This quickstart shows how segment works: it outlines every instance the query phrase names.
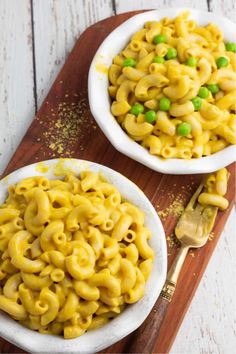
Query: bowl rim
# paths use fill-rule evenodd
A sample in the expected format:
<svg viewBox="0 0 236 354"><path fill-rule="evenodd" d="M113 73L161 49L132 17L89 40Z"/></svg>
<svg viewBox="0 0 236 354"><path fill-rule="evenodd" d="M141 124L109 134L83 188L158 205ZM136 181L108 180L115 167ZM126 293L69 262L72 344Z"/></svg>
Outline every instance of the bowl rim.
<svg viewBox="0 0 236 354"><path fill-rule="evenodd" d="M44 176L51 179L61 179L65 173L62 172L60 176L53 176L53 168L63 160L65 164L65 168L69 168L79 174L83 170L90 169L97 172L102 171L109 182L115 185L123 186L121 194L125 197L129 195L128 199L133 203L131 195L136 194L135 200L142 204L142 209L145 214L145 220L147 224L151 222L152 228L154 249L161 254L156 254L154 265L156 265L156 258L158 266L151 274L146 284L148 290L142 299L138 302L128 307L124 312L115 319L102 327L93 331L89 331L82 336L78 338L70 340L65 340L61 337L43 334L28 329L24 327L5 313L0 311L0 335L11 343L32 353L40 353L44 352L53 353L70 353L72 354L85 352L90 353L99 351L113 344L129 334L139 327L149 314L157 299L165 282L167 270L167 250L165 234L162 224L158 215L152 204L143 192L136 184L120 173L106 166L91 161L65 158L67 159L55 159L47 160L28 165L14 171L0 181L0 204L4 200L7 193L7 187L12 184L27 177L34 176ZM38 167L42 164L50 168L48 172L40 172ZM146 306L145 314L143 309ZM154 238L158 233L158 238ZM87 336L87 344L85 337ZM156 276L158 280L156 283Z"/></svg>
<svg viewBox="0 0 236 354"><path fill-rule="evenodd" d="M197 18L200 23L206 21L212 21L220 25L223 33L227 32L226 39L230 32L232 37L235 29L236 32L236 24L225 17L208 12L186 7L180 7L178 8L164 8L160 10L149 10L133 16L114 29L105 39L98 48L91 63L88 78L88 92L90 111L101 129L111 143L118 151L131 158L156 171L169 174L189 174L208 173L213 172L228 165L236 160L236 145L230 145L220 151L208 156L188 160L180 159L165 159L152 155L144 148L130 138L122 129L111 113L109 104L109 109L107 109L107 101L110 101L107 91L105 93L104 86L108 87L108 79L107 75L101 76L101 73L95 68L99 60L109 67L115 54L119 53L119 49L114 51L114 43L124 34L128 33L125 38L127 38L146 22L156 16L157 20L168 15L172 17L185 10L190 11L190 17ZM125 39L121 39L118 45L123 48L125 44ZM112 47L112 56L110 51ZM122 47L120 44L122 40Z"/></svg>

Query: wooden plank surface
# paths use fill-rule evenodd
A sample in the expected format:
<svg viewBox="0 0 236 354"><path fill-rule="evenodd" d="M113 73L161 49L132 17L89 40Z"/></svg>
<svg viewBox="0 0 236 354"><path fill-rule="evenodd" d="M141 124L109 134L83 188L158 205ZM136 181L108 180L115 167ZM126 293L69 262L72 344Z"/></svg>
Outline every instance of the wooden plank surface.
<svg viewBox="0 0 236 354"><path fill-rule="evenodd" d="M0 145L0 171L4 171L3 170L16 148L30 123L35 112L35 107L33 85L32 47L31 15L30 0L23 0L19 2L18 0L0 0L0 21L1 25L0 32L0 42L1 46L0 55Z"/></svg>
<svg viewBox="0 0 236 354"><path fill-rule="evenodd" d="M206 0L197 0L199 1L191 0L166 0L162 1L152 0L137 0L133 1L121 0L115 0L116 8L116 12L117 14L122 13L128 11L138 10L149 9L158 9L168 7L184 7L197 8L203 10L207 10L208 8L208 4Z"/></svg>
<svg viewBox="0 0 236 354"><path fill-rule="evenodd" d="M8 167L6 173L27 163L61 154L49 147L53 134L48 124L57 123L58 115L63 107L73 111L73 102L77 105L79 116L83 117L83 126L79 125L75 128L80 134L80 141L73 140L71 145L64 146L61 155L67 156L66 151L77 157L90 159L111 166L124 174L139 185L146 193L158 210L162 210L171 203L172 195L176 196L181 190L186 192L182 195L183 203L187 202L188 198L199 181L200 176L188 176L185 180L180 176L175 176L175 187L171 176L166 176L153 172L137 163L121 155L113 149L91 119L86 102L87 71L90 61L99 41L103 39L107 31L111 30L124 16L105 23L94 26L92 35L89 29L80 39L70 57L64 69L58 78L27 134ZM189 266L193 272L186 283L187 270L180 280L180 290L186 290L191 298L217 240L218 233L225 220L226 213L221 213L218 219L218 227L215 231L215 237L204 250L188 257L185 270ZM164 335L161 336L162 340L158 345L158 352L166 352L175 334L183 312L187 307L188 300L171 304L173 310L175 307L174 320L172 310L169 311L167 324L163 327ZM177 218L163 220L167 235L170 235ZM90 58L85 62L81 55L88 45L90 49ZM108 350L117 352L115 348L120 352L125 350L124 342ZM176 252L176 248L170 248L170 264ZM228 197L233 200L233 190L231 188ZM81 130L84 125L86 121L86 135ZM231 178L233 187L233 166L231 166ZM184 188L189 182L192 188L188 189ZM180 311L181 315L176 314L176 308ZM80 80L75 79L81 73ZM49 131L49 138L44 132ZM95 146L97 153L94 157ZM94 41L95 33L97 42ZM200 264L200 268L195 267Z"/></svg>
<svg viewBox="0 0 236 354"><path fill-rule="evenodd" d="M218 1L212 0L208 0L208 5L209 11L213 12L219 15L222 15L229 18L230 19L234 22L236 22L236 4L235 0L226 0L228 1L222 0L216 0Z"/></svg>
<svg viewBox="0 0 236 354"><path fill-rule="evenodd" d="M111 1L107 0L100 0L94 1L90 0L82 1L60 0L47 0L47 6L45 6L45 0L33 0L34 40L36 44L35 49L36 84L37 100L38 108L41 105L48 91L65 61L79 35L88 27L94 23L100 20L113 15L113 11Z"/></svg>

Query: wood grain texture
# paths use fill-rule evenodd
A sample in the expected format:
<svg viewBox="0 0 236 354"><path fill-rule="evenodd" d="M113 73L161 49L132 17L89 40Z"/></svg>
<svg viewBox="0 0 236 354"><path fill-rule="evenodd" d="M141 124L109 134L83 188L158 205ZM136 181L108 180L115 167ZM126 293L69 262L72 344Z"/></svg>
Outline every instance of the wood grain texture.
<svg viewBox="0 0 236 354"><path fill-rule="evenodd" d="M34 28L35 50L36 76L36 80L38 108L41 104L63 64L66 58L70 52L76 40L85 29L92 24L102 19L113 15L112 5L110 0L88 0L84 1L80 0L46 0L33 0L34 10Z"/></svg>
<svg viewBox="0 0 236 354"><path fill-rule="evenodd" d="M31 29L31 21L30 0L23 0L19 2L18 0L0 0L0 42L1 46L0 55L0 173L1 173L18 145L26 129L29 125L35 112L35 106L33 90L32 42Z"/></svg>
<svg viewBox="0 0 236 354"><path fill-rule="evenodd" d="M186 7L195 8L203 10L207 10L208 6L206 0L198 0L200 1L192 0L181 0L183 1L175 0L164 0L160 1L154 0L137 0L133 1L121 0L115 0L116 6L116 10L117 14L127 11L139 10L146 9L159 9L167 7Z"/></svg>
<svg viewBox="0 0 236 354"><path fill-rule="evenodd" d="M56 121L62 101L71 108L75 104L83 118L82 124L86 121L86 134L82 130L85 125L79 126L79 140L71 142L73 146L65 146L65 148L75 149L71 156L94 160L116 169L138 184L145 192L157 210L162 210L167 207L177 195L181 194L185 205L198 184L201 176L165 176L152 171L136 162L131 160L114 150L102 133L96 126L90 114L87 104L87 73L90 62L99 44L104 38L106 34L122 21L132 15L126 14L97 24L88 30L81 36L62 71L58 77L20 146L7 168L5 174L28 163L51 157L53 153L49 147L49 142L45 134ZM203 250L198 250L188 257L177 288L174 299L170 306L154 351L160 353L167 352L174 338L181 321L195 291L212 252L216 244L219 234L230 211L230 207L225 213L219 213L214 231L215 235L214 239L205 246ZM106 352L127 352L128 337L105 351ZM163 220L166 235L170 235L178 218L171 216ZM234 180L235 170L232 164L230 168L231 173L230 188L227 196L231 202L232 207L234 196ZM176 254L176 249L169 248L169 266ZM89 45L90 51L88 57L81 55ZM4 343L5 350L14 351L13 347ZM61 154L53 152L57 157ZM180 352L185 353L185 350Z"/></svg>
<svg viewBox="0 0 236 354"><path fill-rule="evenodd" d="M209 0L209 11L213 12L219 15L223 15L223 16L227 17L233 21L236 22L236 4L235 0L226 0L228 1L222 0L216 0L218 1L213 0Z"/></svg>

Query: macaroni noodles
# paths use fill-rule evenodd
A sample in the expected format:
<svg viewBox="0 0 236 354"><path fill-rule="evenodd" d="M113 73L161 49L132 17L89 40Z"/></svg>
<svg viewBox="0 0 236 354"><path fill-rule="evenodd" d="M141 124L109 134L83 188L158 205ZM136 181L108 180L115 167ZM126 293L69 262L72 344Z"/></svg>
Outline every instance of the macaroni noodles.
<svg viewBox="0 0 236 354"><path fill-rule="evenodd" d="M64 181L52 180L42 177L33 177L25 179L9 188L9 194L5 202L0 208L0 308L27 327L41 333L64 334L64 338L76 338L89 329L98 328L123 311L126 305L138 301L144 294L146 281L152 269L154 253L148 242L151 233L144 225L144 214L140 209L123 199L117 189L105 180L102 175L85 171L80 173L80 178L70 174L65 177Z"/></svg>
<svg viewBox="0 0 236 354"><path fill-rule="evenodd" d="M224 210L228 207L229 203L227 199L223 196L226 194L227 190L227 186L229 175L229 174L226 168L224 168L214 173L210 174L209 174L206 178L204 186L204 191L200 194L198 198L198 202L203 205L206 205L218 207L220 210Z"/></svg>
<svg viewBox="0 0 236 354"><path fill-rule="evenodd" d="M203 27L198 26L196 22L188 18L189 14L186 10L174 19L164 18L159 22L153 21L145 23L143 28L134 34L125 48L114 58L109 70L109 77L110 85L108 90L112 100L111 111L121 126L130 137L147 149L151 154L165 158L176 158L191 159L213 154L231 144L236 144L236 127L230 123L235 119L236 103L236 43L223 43L223 36L219 28L211 23Z"/></svg>

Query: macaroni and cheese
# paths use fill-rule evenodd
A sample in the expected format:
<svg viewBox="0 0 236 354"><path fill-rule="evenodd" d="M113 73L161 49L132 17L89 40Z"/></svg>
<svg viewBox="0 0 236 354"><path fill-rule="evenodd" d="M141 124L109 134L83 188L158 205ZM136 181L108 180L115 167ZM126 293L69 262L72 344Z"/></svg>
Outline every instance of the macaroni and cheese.
<svg viewBox="0 0 236 354"><path fill-rule="evenodd" d="M216 207L220 209L220 210L224 210L228 207L229 203L227 199L224 197L227 191L227 186L229 175L229 173L226 168L222 168L224 169L219 170L214 173L208 175L205 180L204 187L204 191L200 194L198 198L198 202L203 205L207 205Z"/></svg>
<svg viewBox="0 0 236 354"><path fill-rule="evenodd" d="M140 209L123 199L118 190L101 175L88 171L82 171L79 178L70 173L62 180L50 180L40 176L27 178L9 187L9 195L0 209L0 308L22 324L41 333L64 334L64 338L76 338L88 330L98 328L123 311L127 304L136 303L144 294L146 281L152 269L154 253L148 242L151 236L150 230L144 225L144 214Z"/></svg>
<svg viewBox="0 0 236 354"><path fill-rule="evenodd" d="M164 18L159 22L155 21L148 21L141 30L134 34L126 47L118 55L114 57L108 73L110 83L108 88L109 94L112 99L111 111L128 136L149 150L151 154L165 158L175 158L190 159L210 155L224 148L230 144L236 144L236 43L225 43L221 30L213 22L205 26L200 26L193 20L188 18L189 14L186 10L174 19Z"/></svg>

